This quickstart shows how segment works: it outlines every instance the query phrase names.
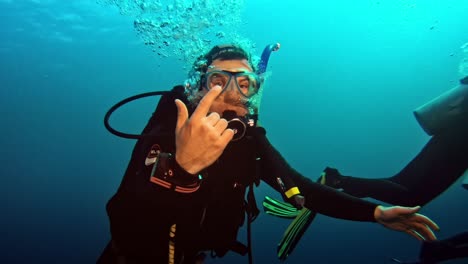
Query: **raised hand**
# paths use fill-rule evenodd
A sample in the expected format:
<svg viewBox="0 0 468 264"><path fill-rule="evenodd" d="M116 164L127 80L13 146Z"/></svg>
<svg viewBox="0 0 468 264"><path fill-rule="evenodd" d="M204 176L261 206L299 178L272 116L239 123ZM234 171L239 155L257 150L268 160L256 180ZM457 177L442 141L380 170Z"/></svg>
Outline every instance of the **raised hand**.
<svg viewBox="0 0 468 264"><path fill-rule="evenodd" d="M223 89L219 86L215 86L205 95L190 118L189 117L186 105L180 100L175 101L177 107L178 113L177 123L175 132L176 144L176 160L181 167L191 174L195 174L207 167L216 161L222 153L227 145L233 137L234 133L233 129L227 129L228 124L226 120L220 117L218 113L214 112L207 115L211 105Z"/></svg>
<svg viewBox="0 0 468 264"><path fill-rule="evenodd" d="M398 231L404 232L420 240L435 240L437 239L433 231L433 230L438 231L439 229L438 225L426 216L416 213L420 210L420 206L412 207L408 207L394 206L388 207L378 206L374 212L374 216L377 222L381 224L390 229Z"/></svg>

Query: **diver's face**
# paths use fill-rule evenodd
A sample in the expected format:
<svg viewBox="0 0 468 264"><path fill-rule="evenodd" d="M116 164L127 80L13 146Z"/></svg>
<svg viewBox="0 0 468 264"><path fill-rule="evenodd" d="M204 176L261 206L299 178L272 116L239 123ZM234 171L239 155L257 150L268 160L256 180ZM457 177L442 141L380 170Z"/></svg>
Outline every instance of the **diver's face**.
<svg viewBox="0 0 468 264"><path fill-rule="evenodd" d="M248 114L248 110L246 105L247 101L246 99L240 92L236 85L236 81L230 81L227 87L223 91L215 100L212 104L210 110L212 112L218 112L221 116L223 112L227 110L235 111L238 116L244 116ZM243 59L241 60L214 60L210 66L207 72L214 71L243 72L253 72L252 68L247 60ZM206 87L203 92L207 92Z"/></svg>

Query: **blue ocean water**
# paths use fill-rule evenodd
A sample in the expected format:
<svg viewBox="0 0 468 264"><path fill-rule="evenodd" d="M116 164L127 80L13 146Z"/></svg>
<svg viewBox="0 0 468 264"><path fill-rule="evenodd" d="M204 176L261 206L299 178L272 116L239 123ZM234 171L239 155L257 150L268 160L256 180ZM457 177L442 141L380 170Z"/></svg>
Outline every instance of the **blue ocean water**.
<svg viewBox="0 0 468 264"><path fill-rule="evenodd" d="M106 131L103 125L103 117L108 108L121 99L142 92L167 89L184 81L187 73L186 62L177 58L160 56L144 43L135 30L133 14L121 14L115 6L96 3L92 0L72 1L44 0L0 0L0 111L2 119L1 154L1 174L0 263L94 263L109 239L108 222L104 205L117 189L133 148L134 141L117 138ZM244 2L238 33L257 45L256 53L269 43L281 42L281 49L272 55L269 66L271 73L263 94L261 119L272 142L298 171L314 180L325 166L335 166L344 174L373 178L394 175L422 148L429 138L415 121L412 112L418 106L456 85L459 77L458 68L464 55L460 47L468 41L467 1L330 1L326 2L257 0ZM389 263L388 258L416 259L420 243L406 235L390 231L376 224L353 222L318 216L286 263ZM466 206L468 193L457 183L421 210L443 227L438 236L443 238L468 229ZM277 263L276 246L289 222L262 214L253 225L253 249L255 263ZM138 134L158 101L155 97L124 107L112 121L115 127ZM206 263L246 263L248 259L229 253L224 259L209 259ZM265 194L276 196L265 183L256 192L258 202ZM218 19L229 19L235 10L226 10ZM219 9L227 6L219 0ZM238 238L245 239L245 229ZM446 263L468 263L461 260Z"/></svg>

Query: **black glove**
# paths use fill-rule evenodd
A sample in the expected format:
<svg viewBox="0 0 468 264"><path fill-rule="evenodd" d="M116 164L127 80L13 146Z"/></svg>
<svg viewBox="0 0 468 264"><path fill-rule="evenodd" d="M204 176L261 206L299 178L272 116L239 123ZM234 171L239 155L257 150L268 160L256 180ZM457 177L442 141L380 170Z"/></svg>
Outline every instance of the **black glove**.
<svg viewBox="0 0 468 264"><path fill-rule="evenodd" d="M336 189L340 188L343 177L337 169L329 167L326 167L323 171L317 182L324 184L328 186Z"/></svg>

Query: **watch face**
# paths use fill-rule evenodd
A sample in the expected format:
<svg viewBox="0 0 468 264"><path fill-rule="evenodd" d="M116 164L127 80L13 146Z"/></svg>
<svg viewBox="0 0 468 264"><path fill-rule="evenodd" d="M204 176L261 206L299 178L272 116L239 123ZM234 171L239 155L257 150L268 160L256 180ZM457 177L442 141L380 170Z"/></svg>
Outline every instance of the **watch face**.
<svg viewBox="0 0 468 264"><path fill-rule="evenodd" d="M161 147L158 144L154 144L151 148L145 160L145 165L148 166L152 165L152 164L156 163L157 159L158 156L161 151Z"/></svg>

